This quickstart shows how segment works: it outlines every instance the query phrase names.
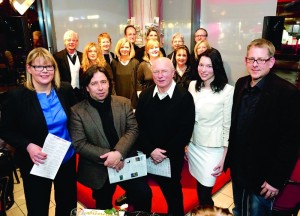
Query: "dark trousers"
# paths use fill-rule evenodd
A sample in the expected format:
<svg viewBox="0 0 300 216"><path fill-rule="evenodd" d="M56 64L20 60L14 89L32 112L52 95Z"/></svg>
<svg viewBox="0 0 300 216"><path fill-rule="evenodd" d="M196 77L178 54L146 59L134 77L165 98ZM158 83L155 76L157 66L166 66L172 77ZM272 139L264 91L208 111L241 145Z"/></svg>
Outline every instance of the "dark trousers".
<svg viewBox="0 0 300 216"><path fill-rule="evenodd" d="M198 182L197 183L197 192L199 203L199 205L204 206L214 206L214 202L212 198L212 191L213 187L207 187L203 185Z"/></svg>
<svg viewBox="0 0 300 216"><path fill-rule="evenodd" d="M235 180L234 175L232 175L232 184L233 192L234 204L235 206L232 211L235 216L249 216L247 215L256 216L271 216L271 210L273 203L274 199L265 199L264 196L259 195L247 190L246 188L242 186Z"/></svg>
<svg viewBox="0 0 300 216"><path fill-rule="evenodd" d="M30 168L28 171L28 167L22 167L20 163L20 169L23 180L24 191L25 195L27 208L28 212L28 216L47 216L49 211L50 197L52 185L52 181L54 184L54 194L56 205L55 216L69 216L72 209L77 207L77 198L76 175L76 171L75 167L76 163L75 154L71 159L60 167L56 176L53 181L50 179L36 176L30 174Z"/></svg>
<svg viewBox="0 0 300 216"><path fill-rule="evenodd" d="M151 210L152 191L147 182L145 177L141 177L139 178L133 179L117 183L122 187L126 192L127 199L129 204L133 205L134 211L143 211L150 212ZM109 180L108 177L106 181L101 189L94 190L92 195L96 202L96 209L108 209L112 208L112 198L116 188L117 184L109 184Z"/></svg>
<svg viewBox="0 0 300 216"><path fill-rule="evenodd" d="M164 177L155 175L147 174L149 175L157 182L160 187L165 198L168 206L168 213L169 215L180 216L184 216L183 195L182 190L182 186L180 181L182 176L177 174L173 173L172 174L172 178Z"/></svg>

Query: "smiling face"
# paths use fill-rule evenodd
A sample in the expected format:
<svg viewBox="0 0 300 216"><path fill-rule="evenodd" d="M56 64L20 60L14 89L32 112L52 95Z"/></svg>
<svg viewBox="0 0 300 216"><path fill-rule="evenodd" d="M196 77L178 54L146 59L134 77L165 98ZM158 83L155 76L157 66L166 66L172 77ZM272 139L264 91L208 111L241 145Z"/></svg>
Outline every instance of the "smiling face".
<svg viewBox="0 0 300 216"><path fill-rule="evenodd" d="M151 60L151 58L155 58L159 56L160 49L158 45L154 45L150 47L149 46L149 50L145 52L149 53L148 54L150 58Z"/></svg>
<svg viewBox="0 0 300 216"><path fill-rule="evenodd" d="M101 38L100 45L100 49L101 47L102 51L109 51L111 47L111 43L109 39L107 38L103 38L105 37Z"/></svg>
<svg viewBox="0 0 300 216"><path fill-rule="evenodd" d="M205 45L205 44L203 41L202 44L201 42L197 48L197 54L200 55L201 54L209 48Z"/></svg>
<svg viewBox="0 0 300 216"><path fill-rule="evenodd" d="M186 64L188 57L188 55L185 49L180 49L182 48L178 49L176 52L176 56L175 57L177 65L182 66Z"/></svg>
<svg viewBox="0 0 300 216"><path fill-rule="evenodd" d="M70 34L65 38L64 43L66 48L68 52L68 53L73 54L75 51L78 45L78 39L75 34Z"/></svg>
<svg viewBox="0 0 300 216"><path fill-rule="evenodd" d="M136 30L132 27L128 27L126 30L126 34L125 36L131 43L135 43L136 39Z"/></svg>
<svg viewBox="0 0 300 216"><path fill-rule="evenodd" d="M200 40L205 40L207 37L207 32L205 30L201 29L199 29L199 30L195 32L194 37L196 43Z"/></svg>
<svg viewBox="0 0 300 216"><path fill-rule="evenodd" d="M88 59L93 62L95 62L97 58L98 53L97 52L97 48L94 46L93 46L89 48L87 55L88 55Z"/></svg>
<svg viewBox="0 0 300 216"><path fill-rule="evenodd" d="M173 50L176 50L177 47L181 45L183 45L183 41L180 36L176 36L178 37L174 37L174 39L172 41L172 46Z"/></svg>
<svg viewBox="0 0 300 216"><path fill-rule="evenodd" d="M256 59L254 60L261 59L265 60L270 59L264 63L262 63L258 64L256 61L252 63L250 61L249 64L245 58L245 62L246 68L251 77L254 84L258 83L259 81L269 73L275 62L275 59L272 57L271 59L268 53L268 49L265 47L259 47L253 46L248 50L247 54L247 58L250 59Z"/></svg>
<svg viewBox="0 0 300 216"><path fill-rule="evenodd" d="M203 82L206 87L209 87L211 82L213 81L215 76L214 73L211 59L209 57L203 56L200 59L198 67L198 73Z"/></svg>
<svg viewBox="0 0 300 216"><path fill-rule="evenodd" d="M54 77L55 70L53 64L49 61L47 61L43 58L39 57L32 61L31 65L27 65L26 67L29 74L30 73L32 77L32 82L36 90L43 89L51 88L51 83ZM40 67L38 66L48 66L46 67Z"/></svg>
<svg viewBox="0 0 300 216"><path fill-rule="evenodd" d="M158 40L158 37L157 32L153 31L151 31L147 37L147 40L153 39L154 40Z"/></svg>
<svg viewBox="0 0 300 216"><path fill-rule="evenodd" d="M86 89L92 99L93 99L100 102L105 100L109 93L109 82L107 78L104 73L103 73L99 71L95 73L91 79L90 82L86 87Z"/></svg>
<svg viewBox="0 0 300 216"><path fill-rule="evenodd" d="M125 43L121 45L120 50L121 51L119 51L121 56L129 56L130 52L130 46L129 42L125 42Z"/></svg>
<svg viewBox="0 0 300 216"><path fill-rule="evenodd" d="M173 65L170 59L163 57L161 58L159 58L153 62L152 68L153 79L158 88L159 92L163 93L167 91L170 87L172 83L175 70Z"/></svg>

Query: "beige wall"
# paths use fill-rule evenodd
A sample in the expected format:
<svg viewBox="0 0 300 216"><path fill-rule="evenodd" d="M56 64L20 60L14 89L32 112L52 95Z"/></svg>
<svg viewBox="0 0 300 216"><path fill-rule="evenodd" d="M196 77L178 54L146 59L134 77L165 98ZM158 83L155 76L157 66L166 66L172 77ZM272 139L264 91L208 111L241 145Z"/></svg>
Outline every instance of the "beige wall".
<svg viewBox="0 0 300 216"><path fill-rule="evenodd" d="M253 39L261 37L263 25L263 20L264 16L272 16L276 15L277 0L201 0L200 25L208 30L209 35L208 39L212 46L216 48L221 52L228 77L231 84L234 84L238 78L247 74L243 63L246 52L246 46ZM97 42L97 37L99 33L106 31L112 36L113 44L113 49L117 40L123 36L123 29L128 17L128 0L90 0L86 1L78 0L52 0L54 26L56 34L57 50L63 49L63 33L68 29L72 29L78 32L80 36L79 50L83 50L85 44L92 41ZM165 24L164 33L164 47L167 53L171 52L171 37L173 33L180 32L184 35L186 46L191 47L190 43L193 32L191 35L191 9L199 10L192 5L192 0L183 1L179 0L163 0L163 19ZM93 15L95 19L87 19Z"/></svg>
<svg viewBox="0 0 300 216"><path fill-rule="evenodd" d="M245 70L244 62L244 58L246 54L246 46L254 39L262 36L263 22L264 16L275 16L276 14L277 0L202 0L201 3L201 21L200 19L201 26L207 29L209 34L208 39L211 45L219 50L222 56L224 63L227 75L231 84L234 84L238 78L247 74Z"/></svg>

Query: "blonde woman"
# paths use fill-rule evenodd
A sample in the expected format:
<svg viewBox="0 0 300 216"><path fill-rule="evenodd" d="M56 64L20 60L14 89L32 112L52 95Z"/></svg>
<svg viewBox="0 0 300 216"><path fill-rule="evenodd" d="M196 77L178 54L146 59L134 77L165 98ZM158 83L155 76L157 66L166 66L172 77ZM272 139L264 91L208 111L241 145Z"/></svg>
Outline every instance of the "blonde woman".
<svg viewBox="0 0 300 216"><path fill-rule="evenodd" d="M137 71L138 89L138 93L143 90L154 84L152 74L151 66L151 62L152 62L156 59L163 56L163 55L160 50L159 43L159 41L151 39L149 40L148 40L145 46L145 54L143 57L144 62L141 62L139 66Z"/></svg>
<svg viewBox="0 0 300 216"><path fill-rule="evenodd" d="M194 57L197 62L198 59L200 58L198 58L200 54L201 54L208 49L211 49L211 47L207 40L199 40L196 44L194 48Z"/></svg>
<svg viewBox="0 0 300 216"><path fill-rule="evenodd" d="M113 72L113 76L115 84L115 90L117 95L121 96L126 97L131 100L133 108L135 108L137 103L137 70L139 65L139 61L134 58L135 52L133 45L127 38L121 38L117 43L115 49L115 54L117 57L117 61L113 62L112 66Z"/></svg>
<svg viewBox="0 0 300 216"><path fill-rule="evenodd" d="M83 52L81 65L80 74L80 85L82 88L82 78L83 75L88 69L89 68L94 65L105 68L108 72L111 77L109 78L113 78L113 73L110 65L106 63L106 62L102 54L101 50L97 44L93 42L90 42L86 44L86 45ZM81 87L81 89L82 95L84 91ZM115 94L115 92L113 89L113 94Z"/></svg>
<svg viewBox="0 0 300 216"><path fill-rule="evenodd" d="M26 62L26 82L21 86L8 92L7 99L2 111L2 116L0 124L0 137L12 145L17 149L19 159L23 162L19 164L23 182L26 204L28 215L48 215L52 184L54 185L56 206L55 215L69 215L71 210L77 206L76 172L75 167L76 164L75 151L72 145L68 149L54 179L53 180L31 174L30 172L34 164L39 165L47 162L52 163L49 156L42 150L46 137L50 133L64 140L71 141L69 133L68 122L70 111L70 107L77 103L71 84L66 82L61 82L57 64L50 52L46 49L40 47L34 49L28 54ZM57 143L54 142L50 144L54 147Z"/></svg>
<svg viewBox="0 0 300 216"><path fill-rule="evenodd" d="M148 41L152 39L153 40L157 40L159 43L159 47L161 54L162 52L163 57L166 57L166 55L165 51L163 47L161 47L161 43L158 29L154 27L151 27L147 29L146 36L146 41L145 45L146 45ZM144 46L140 48L138 53L137 53L135 58L137 58L141 63L143 60L143 58L145 54L145 46Z"/></svg>

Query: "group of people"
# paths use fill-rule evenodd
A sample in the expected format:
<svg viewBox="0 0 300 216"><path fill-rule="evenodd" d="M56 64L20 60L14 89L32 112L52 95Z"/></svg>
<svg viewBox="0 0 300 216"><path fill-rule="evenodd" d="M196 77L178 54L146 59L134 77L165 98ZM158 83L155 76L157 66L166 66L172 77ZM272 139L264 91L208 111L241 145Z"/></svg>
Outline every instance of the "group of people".
<svg viewBox="0 0 300 216"><path fill-rule="evenodd" d="M111 39L108 33L99 34L98 43L88 43L82 53L77 50L79 37L75 31L67 31L64 36L65 49L53 55L44 48L35 48L28 54L26 64L26 82L17 89L9 91L2 112L0 126L0 137L17 148L20 170L22 175L27 208L29 216L48 215L51 188L54 183L57 216L67 216L77 204L76 180L92 189L92 195L96 202L96 208L103 209L112 208L112 198L117 184L109 184L107 167L120 171L125 166L124 159L136 155L138 149L151 158L153 163L158 164L168 158L171 166L171 178L149 174L160 186L166 200L169 214L183 216L184 212L181 176L184 159L188 160L190 173L197 179L197 192L200 206L214 206L211 194L217 177L229 167L231 172L234 200L233 214L237 216L252 215L272 215L272 203L282 188L292 169L296 159L299 146L296 135L299 128L299 91L292 85L270 71L275 62L275 48L270 41L263 39L255 39L248 45L245 60L245 64L249 75L239 79L234 88L228 81L220 52L210 46L207 40L207 31L200 27L195 33L195 47L191 55L184 43L184 39L180 33L173 34L172 43L174 50L167 58L164 51L160 46L159 35L156 29L149 29L145 46L141 49L135 45L136 29L132 26L126 26L124 33L124 37L117 42L114 53L110 51ZM41 150L48 132L72 142L54 180L40 177L30 174L33 164L44 164L48 155ZM117 183L126 191L126 197L135 210L151 212L152 191L147 182L147 176ZM76 175L76 153L79 154L78 170Z"/></svg>

